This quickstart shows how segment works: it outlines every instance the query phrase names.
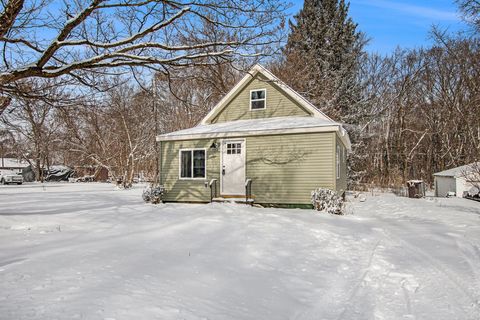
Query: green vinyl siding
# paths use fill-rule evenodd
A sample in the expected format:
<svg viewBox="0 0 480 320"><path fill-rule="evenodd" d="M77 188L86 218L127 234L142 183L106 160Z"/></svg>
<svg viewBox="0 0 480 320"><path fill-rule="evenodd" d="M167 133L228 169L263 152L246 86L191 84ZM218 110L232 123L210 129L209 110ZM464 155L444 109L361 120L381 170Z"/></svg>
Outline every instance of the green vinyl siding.
<svg viewBox="0 0 480 320"><path fill-rule="evenodd" d="M335 172L335 160L336 134L332 132L325 133L308 133L246 137L246 179L252 179L252 192L256 203L266 204L305 205L310 204L310 195L312 190L319 187L329 188L335 190L337 183ZM165 141L161 143L161 166L160 170L161 182L167 190L165 201L198 202L210 202L210 189L204 185L212 179L218 179L217 187L220 191L220 150L209 149L213 142L220 144L221 139L206 139L202 140L180 141ZM207 149L206 160L207 171L205 179L185 180L179 178L179 149L203 148Z"/></svg>
<svg viewBox="0 0 480 320"><path fill-rule="evenodd" d="M347 151L345 147L340 138L336 135L335 134L336 144L336 145L340 147L340 174L338 179L336 179L336 188L335 190L341 194L347 189ZM335 172L335 178L337 177L336 170ZM336 169L336 164L335 166L335 171ZM335 148L335 152L336 154L336 150Z"/></svg>
<svg viewBox="0 0 480 320"><path fill-rule="evenodd" d="M252 179L252 192L256 203L273 204L309 204L311 192L316 188L321 187L335 189L335 158L332 152L335 146L335 133L307 133L301 134L249 137L246 142L247 156L246 178Z"/></svg>
<svg viewBox="0 0 480 320"><path fill-rule="evenodd" d="M310 112L306 110L286 94L273 82L262 80L261 76L258 75L253 78L250 81L241 91L237 93L211 122L212 123L218 123L237 120L245 120L261 118L281 117L290 116L311 116ZM266 89L266 109L250 110L250 90Z"/></svg>
<svg viewBox="0 0 480 320"><path fill-rule="evenodd" d="M160 179L166 190L165 201L198 202L210 202L210 188L204 185L212 179L219 179L220 153L218 150L210 149L210 147L215 140L207 139L203 140L181 141L167 141L161 142L160 150L161 154ZM206 149L206 179L179 179L179 150L182 149Z"/></svg>

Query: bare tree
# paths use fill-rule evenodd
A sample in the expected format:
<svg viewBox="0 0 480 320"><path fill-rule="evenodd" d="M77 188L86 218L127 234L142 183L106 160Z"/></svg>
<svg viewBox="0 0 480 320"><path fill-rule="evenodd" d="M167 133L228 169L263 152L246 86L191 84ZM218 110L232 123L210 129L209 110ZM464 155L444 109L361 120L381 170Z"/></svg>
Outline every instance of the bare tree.
<svg viewBox="0 0 480 320"><path fill-rule="evenodd" d="M465 20L469 23L472 24L476 31L476 32L480 32L480 1L478 0L455 0L458 5L460 10L463 15Z"/></svg>
<svg viewBox="0 0 480 320"><path fill-rule="evenodd" d="M480 195L480 161L476 161L468 165L461 171L460 176L460 177L464 179L467 186L470 186L475 188L477 190L474 190L473 194L478 194L479 197Z"/></svg>
<svg viewBox="0 0 480 320"><path fill-rule="evenodd" d="M59 124L55 117L56 107L47 100L22 98L15 101L0 118L0 121L11 134L15 146L20 152L18 156L28 161L36 170L36 176L38 180L43 181L45 171L50 165L53 159L53 154L56 149L56 144L58 143L57 132ZM32 90L45 92L45 95L54 95L61 96L64 94L50 81L33 81L30 86Z"/></svg>
<svg viewBox="0 0 480 320"><path fill-rule="evenodd" d="M194 0L178 1L138 0L129 1L121 0L64 0L62 4L51 3L46 0L10 0L0 3L0 41L2 56L0 67L1 112L13 97L23 93L18 86L24 80L34 77L49 78L62 77L75 83L95 85L99 74L120 74L136 67L144 67L166 74L171 68L215 64L215 56L231 60L235 57L268 54L267 47L280 41L278 29L284 19L283 12L287 6L281 0ZM217 31L225 29L229 37L207 38L196 32L205 26Z"/></svg>
<svg viewBox="0 0 480 320"><path fill-rule="evenodd" d="M415 50L398 50L390 56L382 57L371 55L363 64L362 72L365 85L364 96L370 111L368 117L361 122L364 133L362 138L363 148L359 149L365 159L361 168L363 172L363 182L372 182L387 186L400 184L410 178L421 178L430 183L435 172L477 161L480 153L480 112L479 107L480 89L480 43L475 39L458 36L436 38L436 43L430 48Z"/></svg>

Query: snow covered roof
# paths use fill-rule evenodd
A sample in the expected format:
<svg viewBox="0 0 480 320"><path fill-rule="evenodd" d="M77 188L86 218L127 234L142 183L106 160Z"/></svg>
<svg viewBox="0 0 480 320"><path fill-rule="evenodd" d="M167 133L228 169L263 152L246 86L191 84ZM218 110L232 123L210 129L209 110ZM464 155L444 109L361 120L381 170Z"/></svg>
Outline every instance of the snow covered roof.
<svg viewBox="0 0 480 320"><path fill-rule="evenodd" d="M266 77L269 81L273 82L294 100L311 113L313 117L329 120L333 122L334 121L301 95L286 84L274 75L268 70L259 64L255 64L248 72L217 104L202 120L199 124L203 125L208 124L221 110L227 106L229 101L234 98L235 94L244 88L249 82L249 81L259 73Z"/></svg>
<svg viewBox="0 0 480 320"><path fill-rule="evenodd" d="M239 120L221 123L201 125L194 127L157 136L157 141L180 140L186 140L212 138L237 137L241 137L259 135L296 133L317 132L338 131L348 149L350 149L350 143L347 133L339 123L327 119L312 117L276 117L272 118L265 118L246 120Z"/></svg>
<svg viewBox="0 0 480 320"><path fill-rule="evenodd" d="M1 158L0 156L0 168L24 168L29 166L30 164L26 161L22 159L23 160L21 160L14 158Z"/></svg>
<svg viewBox="0 0 480 320"><path fill-rule="evenodd" d="M476 165L480 168L480 162L476 162L478 163L473 163L446 170L436 173L434 173L434 176L455 177L459 177L463 175L465 173L471 172Z"/></svg>

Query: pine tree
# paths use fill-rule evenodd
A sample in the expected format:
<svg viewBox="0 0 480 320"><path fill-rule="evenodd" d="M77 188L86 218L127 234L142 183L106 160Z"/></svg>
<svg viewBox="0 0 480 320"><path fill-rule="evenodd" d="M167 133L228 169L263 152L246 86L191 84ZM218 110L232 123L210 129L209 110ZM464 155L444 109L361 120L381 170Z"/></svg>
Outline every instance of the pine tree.
<svg viewBox="0 0 480 320"><path fill-rule="evenodd" d="M303 9L295 17L295 22L289 22L291 30L285 50L285 68L290 71L286 81L323 111L334 118L351 124L359 121L357 116L361 92L358 82L358 67L364 43L364 35L357 30L357 26L348 15L349 5L343 0L305 0Z"/></svg>
<svg viewBox="0 0 480 320"><path fill-rule="evenodd" d="M333 119L344 123L352 142L352 152L349 158L349 184L357 182L362 178L363 163L365 162L365 154L362 150L363 141L360 127L366 115L366 106L362 99L362 84L359 76L361 60L363 56L363 48L366 42L363 34L357 30L357 24L348 16L349 6L344 0L305 0L303 9L294 18L294 22L290 21L290 32L284 52L284 63L278 67L281 78Z"/></svg>

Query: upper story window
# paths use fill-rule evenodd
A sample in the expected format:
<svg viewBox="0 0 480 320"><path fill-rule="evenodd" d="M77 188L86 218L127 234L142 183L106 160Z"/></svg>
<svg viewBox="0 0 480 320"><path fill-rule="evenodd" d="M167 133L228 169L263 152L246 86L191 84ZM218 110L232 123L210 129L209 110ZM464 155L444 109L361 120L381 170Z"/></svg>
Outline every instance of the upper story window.
<svg viewBox="0 0 480 320"><path fill-rule="evenodd" d="M251 90L250 93L250 109L252 110L256 110L265 109L266 107L266 89L260 89L258 90Z"/></svg>

